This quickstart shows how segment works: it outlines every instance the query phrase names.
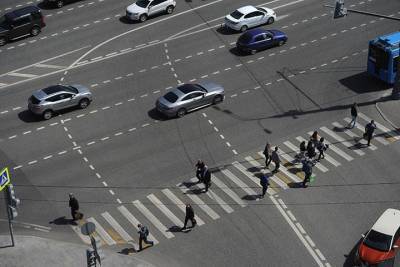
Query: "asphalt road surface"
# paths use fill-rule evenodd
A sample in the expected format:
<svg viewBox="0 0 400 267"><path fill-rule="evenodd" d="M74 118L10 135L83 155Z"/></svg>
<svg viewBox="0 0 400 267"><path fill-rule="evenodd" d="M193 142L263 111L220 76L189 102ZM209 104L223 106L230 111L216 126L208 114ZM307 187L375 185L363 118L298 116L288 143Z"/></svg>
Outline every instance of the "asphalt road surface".
<svg viewBox="0 0 400 267"><path fill-rule="evenodd" d="M243 1L235 0L179 1L173 14L156 16L143 23L127 22L124 10L132 1L85 0L55 10L33 0L42 10L47 25L38 36L14 41L0 48L0 148L2 167L9 167L15 189L22 202L15 225L16 234L37 236L77 243L87 243L87 237L80 234L79 225L94 221L103 248L117 252L137 245L136 221L148 226L157 244L141 253L163 257L168 266L351 266L354 250L361 237L386 208L399 208L398 158L400 152L399 135L376 111L375 102L388 92L388 87L366 75L368 41L380 35L398 30L398 21L355 14L336 20L332 20L332 9L322 6L332 1L306 0ZM246 4L275 8L278 17L274 24L261 27L285 31L289 39L285 45L245 56L235 51L235 42L240 34L228 31L221 27L225 15ZM155 100L177 84L209 80L225 86L225 99L223 103L195 111L179 119L166 119L154 111ZM83 84L91 89L95 99L86 110L69 109L46 122L32 116L27 109L27 100L33 91L56 83ZM327 152L328 157L315 167L316 181L307 189L298 188L303 175L292 161L296 152L292 150L315 129L333 145ZM272 178L268 197L259 200L258 176L270 170L264 168L264 160L260 154L267 140L280 148L284 169ZM354 146L354 137L363 135L359 127L346 131L349 107L354 101L358 101L362 115L358 120L361 130L371 117L381 124L371 148ZM346 7L400 17L400 3L395 0L346 0ZM201 158L213 169L213 185L208 193L201 193L202 184L193 184L194 164ZM184 219L182 203L192 203L200 225L188 233L178 231ZM77 225L71 225L67 196L72 191L79 201L84 217ZM11 1L0 2L0 13L29 4L22 0ZM2 204L0 227L2 235L8 232L4 208Z"/></svg>

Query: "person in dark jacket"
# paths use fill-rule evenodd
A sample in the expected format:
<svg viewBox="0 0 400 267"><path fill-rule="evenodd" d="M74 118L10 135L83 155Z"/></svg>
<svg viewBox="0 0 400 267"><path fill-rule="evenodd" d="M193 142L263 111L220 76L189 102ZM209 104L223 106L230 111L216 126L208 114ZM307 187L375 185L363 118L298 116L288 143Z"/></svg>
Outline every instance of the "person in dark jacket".
<svg viewBox="0 0 400 267"><path fill-rule="evenodd" d="M269 168L269 165L272 159L271 156L271 146L267 141L267 143L264 149L263 153L265 157L265 162L266 168Z"/></svg>
<svg viewBox="0 0 400 267"><path fill-rule="evenodd" d="M264 176L261 176L260 180L260 184L262 187L262 193L260 197L263 198L264 198L265 195L267 191L269 184L268 176L266 175L262 175Z"/></svg>
<svg viewBox="0 0 400 267"><path fill-rule="evenodd" d="M195 217L193 208L192 207L190 204L186 204L186 209L185 220L184 225L181 230L185 230L187 226L188 221L190 220L192 224L192 228L194 228L196 224L196 221L194 217Z"/></svg>
<svg viewBox="0 0 400 267"><path fill-rule="evenodd" d="M203 161L202 160L198 160L195 166L196 168L196 176L198 179L198 183L202 182L202 175L203 169L205 165Z"/></svg>
<svg viewBox="0 0 400 267"><path fill-rule="evenodd" d="M374 122L374 120L370 120L372 121L366 125L365 128L365 132L364 134L368 142L367 145L370 146L370 142L371 140L375 129L377 128Z"/></svg>
<svg viewBox="0 0 400 267"><path fill-rule="evenodd" d="M149 234L149 231L147 227L141 224L138 224L137 227L138 227L139 241L139 250L140 252L143 248L142 245L143 241L145 244L150 244L152 247L154 244L154 242L153 241L149 241L147 238Z"/></svg>
<svg viewBox="0 0 400 267"><path fill-rule="evenodd" d="M277 145L271 155L271 158L275 165L275 169L271 172L275 173L279 171L280 166L280 162L281 162L280 158L278 154L278 149L279 149Z"/></svg>
<svg viewBox="0 0 400 267"><path fill-rule="evenodd" d="M307 159L303 161L302 170L303 170L305 175L304 174L304 179L302 183L302 185L305 189L307 187L307 183L311 181L310 180L312 173L312 169L313 165L311 160L307 160Z"/></svg>
<svg viewBox="0 0 400 267"><path fill-rule="evenodd" d="M79 208L79 203L78 201L72 193L69 193L69 206L71 210L71 216L74 222L77 218L76 217L76 213L78 212Z"/></svg>
<svg viewBox="0 0 400 267"><path fill-rule="evenodd" d="M208 170L208 166L205 165L203 169L202 178L203 182L205 186L205 192L208 192L208 189L211 185L211 173L209 169Z"/></svg>
<svg viewBox="0 0 400 267"><path fill-rule="evenodd" d="M355 101L351 108L351 113L352 119L347 127L351 129L354 128L358 114L358 107L356 102Z"/></svg>
<svg viewBox="0 0 400 267"><path fill-rule="evenodd" d="M307 149L307 155L310 159L314 158L316 154L315 152L315 148L314 143L312 138L310 138L309 142L308 140Z"/></svg>
<svg viewBox="0 0 400 267"><path fill-rule="evenodd" d="M321 137L318 143L317 144L317 148L319 152L319 155L317 161L321 161L320 160L325 158L324 152L327 150L328 146L328 145L324 143L324 137Z"/></svg>

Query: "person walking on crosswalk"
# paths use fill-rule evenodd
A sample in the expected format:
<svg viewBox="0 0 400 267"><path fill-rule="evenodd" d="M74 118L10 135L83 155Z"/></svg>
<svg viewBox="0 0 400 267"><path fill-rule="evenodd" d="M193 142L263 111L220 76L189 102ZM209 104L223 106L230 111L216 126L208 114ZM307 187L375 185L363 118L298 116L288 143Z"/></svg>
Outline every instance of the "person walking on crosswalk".
<svg viewBox="0 0 400 267"><path fill-rule="evenodd" d="M207 165L205 165L203 169L202 178L202 180L205 186L205 192L208 192L208 189L211 185L211 173Z"/></svg>
<svg viewBox="0 0 400 267"><path fill-rule="evenodd" d="M198 179L198 183L202 182L202 176L203 170L205 166L204 162L202 160L198 160L195 166L196 168L196 176Z"/></svg>
<svg viewBox="0 0 400 267"><path fill-rule="evenodd" d="M275 173L279 171L280 163L281 162L280 158L278 154L278 149L279 149L277 145L271 155L271 159L274 163L275 165L275 169L271 172Z"/></svg>
<svg viewBox="0 0 400 267"><path fill-rule="evenodd" d="M186 204L186 209L185 220L184 225L181 230L186 230L187 224L190 219L192 226L191 228L194 228L196 224L196 221L194 217L195 217L193 208L192 207L190 204Z"/></svg>
<svg viewBox="0 0 400 267"><path fill-rule="evenodd" d="M267 175L265 174L261 176L260 180L260 184L262 187L262 195L261 193L260 198L264 198L265 195L267 191L269 184L269 180Z"/></svg>
<svg viewBox="0 0 400 267"><path fill-rule="evenodd" d="M307 183L311 181L310 180L312 174L312 170L313 164L311 160L307 159L304 159L302 163L302 171L303 169L305 176L304 174L304 179L302 183L302 185L305 189L307 187Z"/></svg>
<svg viewBox="0 0 400 267"><path fill-rule="evenodd" d="M351 113L352 119L349 123L348 128L350 129L354 128L358 114L358 107L356 102L354 102L351 108Z"/></svg>
<svg viewBox="0 0 400 267"><path fill-rule="evenodd" d="M370 142L373 136L374 130L377 128L374 122L374 120L370 120L372 121L365 126L365 131L364 136L367 140L367 145L370 146Z"/></svg>
<svg viewBox="0 0 400 267"><path fill-rule="evenodd" d="M269 168L269 165L271 161L271 145L267 142L265 147L263 153L265 157L265 162L266 168Z"/></svg>
<svg viewBox="0 0 400 267"><path fill-rule="evenodd" d="M324 137L321 137L318 143L317 144L317 148L319 152L319 155L317 161L321 161L320 160L325 158L324 152L327 150L328 146L328 145L324 143Z"/></svg>
<svg viewBox="0 0 400 267"><path fill-rule="evenodd" d="M316 156L314 142L312 137L311 136L309 142L308 140L307 149L307 156L311 159L315 157Z"/></svg>
<svg viewBox="0 0 400 267"><path fill-rule="evenodd" d="M139 230L138 232L139 236L139 250L140 252L143 248L142 243L143 242L152 246L154 245L154 243L153 241L149 241L147 238L149 234L149 231L147 227L141 224L138 224L137 226Z"/></svg>

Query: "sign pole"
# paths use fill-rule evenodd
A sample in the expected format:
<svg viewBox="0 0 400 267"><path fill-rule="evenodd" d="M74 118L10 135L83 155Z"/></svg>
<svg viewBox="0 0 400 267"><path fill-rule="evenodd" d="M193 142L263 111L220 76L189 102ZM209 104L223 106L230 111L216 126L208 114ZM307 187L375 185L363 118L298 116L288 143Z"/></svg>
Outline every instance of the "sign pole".
<svg viewBox="0 0 400 267"><path fill-rule="evenodd" d="M9 197L7 192L6 190L4 191L5 197L5 201L7 213L9 226L10 235L12 243L12 247L16 246L15 245L13 233L13 229L12 224L10 211L8 203L9 201Z"/></svg>

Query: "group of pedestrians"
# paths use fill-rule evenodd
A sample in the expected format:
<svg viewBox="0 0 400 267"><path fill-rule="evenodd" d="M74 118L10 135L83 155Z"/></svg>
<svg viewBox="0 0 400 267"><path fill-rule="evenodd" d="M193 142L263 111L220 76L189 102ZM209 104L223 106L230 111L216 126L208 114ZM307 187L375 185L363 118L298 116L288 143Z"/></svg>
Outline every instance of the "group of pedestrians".
<svg viewBox="0 0 400 267"><path fill-rule="evenodd" d="M374 120L371 120L365 127L363 137L367 142L367 146L370 146L370 143L373 136L373 134L376 128L377 128L375 123ZM353 129L357 122L358 112L358 106L356 102L355 101L351 107L350 111L352 119L347 127L349 129Z"/></svg>
<svg viewBox="0 0 400 267"><path fill-rule="evenodd" d="M202 160L198 160L195 166L196 168L196 176L198 179L198 183L203 183L205 187L205 192L207 192L209 187L211 186L211 173L208 167Z"/></svg>
<svg viewBox="0 0 400 267"><path fill-rule="evenodd" d="M269 168L269 163L270 165L271 161L274 163L275 167L272 173L275 173L279 171L280 165L281 160L278 153L279 147L277 146L272 150L270 143L267 142L265 147L263 153L265 157L265 162L266 168Z"/></svg>

